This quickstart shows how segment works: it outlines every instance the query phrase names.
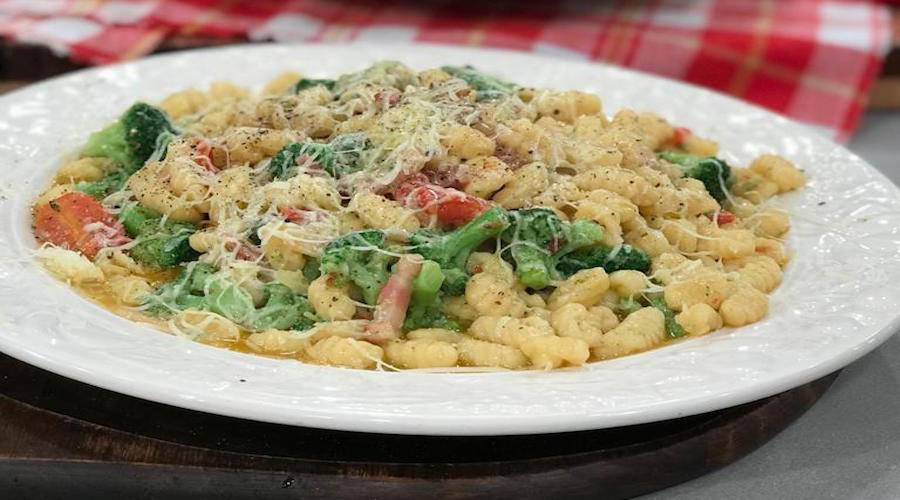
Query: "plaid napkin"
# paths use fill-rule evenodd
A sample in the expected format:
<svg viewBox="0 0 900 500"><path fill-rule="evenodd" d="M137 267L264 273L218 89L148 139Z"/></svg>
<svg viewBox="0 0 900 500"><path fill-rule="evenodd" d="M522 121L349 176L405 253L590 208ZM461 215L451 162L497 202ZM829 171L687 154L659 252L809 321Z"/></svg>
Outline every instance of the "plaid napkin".
<svg viewBox="0 0 900 500"><path fill-rule="evenodd" d="M146 0L124 1L80 0L0 0L0 35L14 41L42 44L83 63L102 64L138 57L153 51L166 37L180 35L278 41L415 41L509 48L574 59L604 61L706 86L748 100L813 126L832 137L844 140L855 130L869 88L876 77L891 40L890 11L877 2L841 0L650 0L641 2L572 0L553 2L499 0L467 2L397 0L385 2L310 0Z"/></svg>

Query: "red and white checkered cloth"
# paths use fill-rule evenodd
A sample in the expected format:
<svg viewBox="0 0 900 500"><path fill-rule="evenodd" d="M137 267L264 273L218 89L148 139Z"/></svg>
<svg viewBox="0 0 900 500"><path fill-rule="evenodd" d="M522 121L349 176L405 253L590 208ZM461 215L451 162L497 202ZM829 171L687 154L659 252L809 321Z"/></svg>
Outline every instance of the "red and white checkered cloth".
<svg viewBox="0 0 900 500"><path fill-rule="evenodd" d="M878 2L839 0L650 0L640 2L573 0L550 2L520 0L464 1L416 0L377 2L318 0L144 0L124 1L82 0L0 0L0 36L17 41L45 44L77 61L100 64L138 57L151 52L168 35L192 35L284 41L416 41L511 48L576 59L604 61L703 85L756 103L816 127L832 137L846 139L856 127L868 91L890 46L891 34L890 12Z"/></svg>

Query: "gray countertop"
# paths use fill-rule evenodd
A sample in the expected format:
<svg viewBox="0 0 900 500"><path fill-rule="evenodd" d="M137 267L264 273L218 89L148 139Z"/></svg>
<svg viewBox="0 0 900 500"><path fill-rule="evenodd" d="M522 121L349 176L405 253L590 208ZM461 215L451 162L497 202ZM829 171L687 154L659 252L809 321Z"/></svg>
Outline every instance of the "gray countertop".
<svg viewBox="0 0 900 500"><path fill-rule="evenodd" d="M648 499L843 499L900 499L900 334L873 352L846 368L831 388L814 407L773 440L740 461L702 478L644 497ZM896 184L900 185L900 112L892 113L870 113L865 117L861 128L849 147L887 175Z"/></svg>

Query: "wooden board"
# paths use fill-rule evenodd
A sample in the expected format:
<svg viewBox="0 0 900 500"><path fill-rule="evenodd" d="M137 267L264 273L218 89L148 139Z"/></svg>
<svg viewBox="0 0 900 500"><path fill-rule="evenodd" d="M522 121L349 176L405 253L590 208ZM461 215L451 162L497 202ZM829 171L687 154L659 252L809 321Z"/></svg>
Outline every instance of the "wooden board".
<svg viewBox="0 0 900 500"><path fill-rule="evenodd" d="M261 423L179 409L110 392L57 376L0 354L0 490L5 498L156 498L213 497L217 499L258 498L519 498L625 498L661 489L701 475L735 461L766 442L804 412L827 390L837 374L767 399L718 412L659 423L597 431L525 436L487 437L415 437L327 431Z"/></svg>

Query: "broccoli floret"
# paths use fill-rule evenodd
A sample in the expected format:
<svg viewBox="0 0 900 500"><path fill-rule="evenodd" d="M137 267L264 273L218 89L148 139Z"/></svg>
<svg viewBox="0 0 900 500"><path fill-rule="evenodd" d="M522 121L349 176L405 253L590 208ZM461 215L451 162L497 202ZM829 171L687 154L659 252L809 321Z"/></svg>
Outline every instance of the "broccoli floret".
<svg viewBox="0 0 900 500"><path fill-rule="evenodd" d="M412 294L404 325L405 330L413 330L421 328L441 328L459 331L459 325L448 318L442 311L440 295L440 290L444 280L444 276L438 263L427 260L423 262L422 267L412 284Z"/></svg>
<svg viewBox="0 0 900 500"><path fill-rule="evenodd" d="M317 86L322 86L329 90L333 90L335 86L335 80L329 79L314 79L302 78L293 85L292 90L295 94L303 90Z"/></svg>
<svg viewBox="0 0 900 500"><path fill-rule="evenodd" d="M583 220L577 220L571 223L567 223L564 227L564 242L562 246L552 257L551 271L554 279L563 279L567 277L563 272L559 270L560 264L563 260L568 258L577 252L596 248L602 243L604 236L604 232L603 227L593 221Z"/></svg>
<svg viewBox="0 0 900 500"><path fill-rule="evenodd" d="M509 254L515 263L517 277L520 282L533 289L542 289L548 286L552 280L562 278L562 273L556 269L562 259L576 251L600 244L603 238L603 227L592 221L581 220L570 223L563 221L551 210L544 208L533 208L511 212L512 225L500 236L504 241L510 244Z"/></svg>
<svg viewBox="0 0 900 500"><path fill-rule="evenodd" d="M570 276L581 270L598 267L603 267L606 272L610 273L621 270L637 270L645 273L649 271L651 262L649 255L645 252L628 244L624 244L618 247L612 248L601 245L573 252L562 257L556 265L556 270L564 277Z"/></svg>
<svg viewBox="0 0 900 500"><path fill-rule="evenodd" d="M685 334L683 327L675 320L675 312L667 306L665 299L660 294L656 294L649 299L649 304L663 313L665 318L665 328L667 335L671 338L678 338L684 336Z"/></svg>
<svg viewBox="0 0 900 500"><path fill-rule="evenodd" d="M504 81L495 77L484 74L478 71L470 65L464 66L444 66L440 68L450 75L463 80L471 86L476 92L476 97L477 101L494 99L511 94L518 87L515 84Z"/></svg>
<svg viewBox="0 0 900 500"><path fill-rule="evenodd" d="M207 280L216 272L215 268L207 264L201 263L192 263L183 269L177 278L159 287L154 293L146 296L143 303L146 307L146 311L152 315L164 317L170 316L174 312L189 309L206 309L206 302L204 292Z"/></svg>
<svg viewBox="0 0 900 500"><path fill-rule="evenodd" d="M379 61L361 71L342 75L337 80L333 89L334 95L339 95L351 88L361 83L372 86L391 87L402 90L408 86L416 84L418 80L416 72L398 61Z"/></svg>
<svg viewBox="0 0 900 500"><path fill-rule="evenodd" d="M297 174L298 163L307 159L320 166L331 175L336 178L359 170L361 153L368 146L368 140L365 133L340 134L327 144L311 142L301 143L292 143L286 146L272 157L268 167L269 174L276 179L287 179Z"/></svg>
<svg viewBox="0 0 900 500"><path fill-rule="evenodd" d="M356 172L362 168L361 161L362 152L369 147L369 142L367 134L363 132L353 133L341 134L334 137L329 143L333 153L334 161L332 165L323 165L324 169L335 178L339 178L350 173Z"/></svg>
<svg viewBox="0 0 900 500"><path fill-rule="evenodd" d="M129 235L136 240L136 244L128 251L131 257L144 264L157 267L171 267L183 262L194 260L200 255L190 247L189 238L197 229L193 224L168 220L163 222L161 214L138 204L132 204L123 209L120 215L120 219Z"/></svg>
<svg viewBox="0 0 900 500"><path fill-rule="evenodd" d="M686 176L696 179L701 181L710 195L719 202L723 201L726 197L726 190L730 181L731 173L730 167L725 161L715 157L703 157L687 154L671 152L662 152L657 155L667 161L680 167Z"/></svg>
<svg viewBox="0 0 900 500"><path fill-rule="evenodd" d="M255 308L252 296L226 275L218 273L211 276L205 285L206 296L205 305L208 310L220 315L238 324L248 324L253 317Z"/></svg>
<svg viewBox="0 0 900 500"><path fill-rule="evenodd" d="M360 288L364 301L368 304L374 304L381 289L391 275L390 265L398 259L389 253L385 253L386 248L384 232L376 230L364 230L346 234L330 242L323 251L320 262L320 273L333 275L338 284L352 283Z"/></svg>
<svg viewBox="0 0 900 500"><path fill-rule="evenodd" d="M98 199L102 199L117 191L121 190L129 176L125 169L120 168L109 173L100 179L91 182L85 181L80 182L75 185L76 190Z"/></svg>
<svg viewBox="0 0 900 500"><path fill-rule="evenodd" d="M430 230L420 230L413 234L410 240L412 251L421 255L426 259L438 263L444 276L443 290L449 295L459 295L463 293L469 276L466 270L466 263L471 253L487 240L498 236L510 225L509 216L502 208L495 207L486 211L465 225L451 232L443 234Z"/></svg>
<svg viewBox="0 0 900 500"><path fill-rule="evenodd" d="M138 102L125 111L117 120L105 128L91 135L81 154L85 156L94 156L111 158L120 164L128 174L135 172L159 149L164 149L175 130L164 112L157 108L145 103Z"/></svg>
<svg viewBox="0 0 900 500"><path fill-rule="evenodd" d="M218 274L213 266L202 263L192 263L184 269L176 279L161 286L152 294L146 297L144 303L148 313L162 317L169 317L175 312L185 310L207 310L220 315L251 330L259 331L271 328L282 329L305 330L311 327L317 319L307 298L293 292L290 288L278 283L269 283L263 286L264 302L260 308L255 307L251 295L226 275Z"/></svg>
<svg viewBox="0 0 900 500"><path fill-rule="evenodd" d="M291 330L306 330L312 327L317 319L307 298L294 292L285 285L278 283L267 283L263 288L265 299L263 305L252 313L247 323L249 329L259 331L268 329Z"/></svg>
<svg viewBox="0 0 900 500"><path fill-rule="evenodd" d="M551 209L541 208L533 208L510 212L511 225L501 234L501 239L509 245L509 254L515 263L516 274L519 281L528 287L535 289L542 289L548 286L552 280L553 254L563 246L566 236L566 225Z"/></svg>
<svg viewBox="0 0 900 500"><path fill-rule="evenodd" d="M321 275L320 267L320 263L319 259L312 257L308 257L301 271L305 279L309 282L311 282L316 279Z"/></svg>

